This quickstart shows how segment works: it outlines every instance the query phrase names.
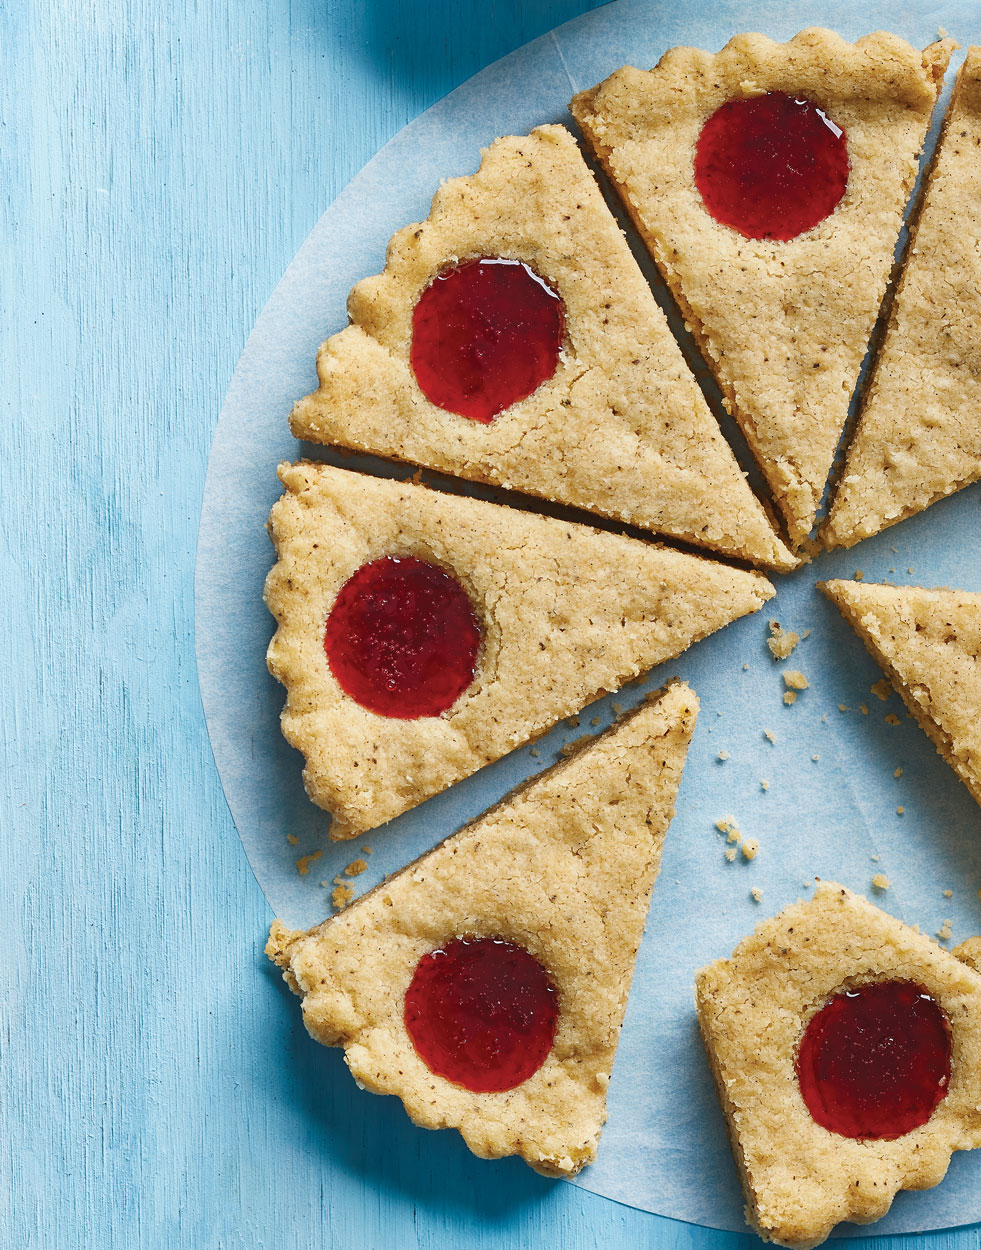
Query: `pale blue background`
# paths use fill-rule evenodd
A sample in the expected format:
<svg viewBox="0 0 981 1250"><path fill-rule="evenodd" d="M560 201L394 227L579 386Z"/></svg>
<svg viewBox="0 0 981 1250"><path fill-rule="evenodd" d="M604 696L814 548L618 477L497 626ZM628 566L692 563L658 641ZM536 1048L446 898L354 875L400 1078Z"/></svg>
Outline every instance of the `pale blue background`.
<svg viewBox="0 0 981 1250"><path fill-rule="evenodd" d="M337 1055L314 1046L260 950L270 912L248 868L218 786L199 706L191 641L191 572L206 459L222 395L246 336L267 296L324 206L387 137L466 75L589 4L443 1L423 5L289 0L141 3L136 0L9 0L0 7L0 211L3 220L0 463L0 624L4 645L0 727L8 770L3 788L2 1094L0 1248L196 1250L552 1248L717 1247L759 1243L651 1217L535 1176L515 1160L490 1165L473 1159L454 1134L426 1134L408 1125L397 1102L358 1094ZM962 1250L981 1242L977 1228L929 1239Z"/></svg>

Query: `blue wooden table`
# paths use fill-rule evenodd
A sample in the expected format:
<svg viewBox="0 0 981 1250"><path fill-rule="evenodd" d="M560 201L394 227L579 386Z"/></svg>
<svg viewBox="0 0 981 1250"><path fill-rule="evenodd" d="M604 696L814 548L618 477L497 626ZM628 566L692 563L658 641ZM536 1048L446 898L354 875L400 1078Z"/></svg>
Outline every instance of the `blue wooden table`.
<svg viewBox="0 0 981 1250"><path fill-rule="evenodd" d="M648 1216L536 1175L514 1160L489 1165L471 1157L455 1134L427 1134L408 1125L398 1102L359 1094L336 1055L308 1041L294 1003L260 953L270 913L246 862L221 795L201 714L192 649L192 570L197 521L209 444L225 387L257 312L323 208L378 147L409 119L489 61L592 5L583 0L169 0L5 0L0 6L0 211L3 225L0 448L3 801L0 1190L0 1247L12 1250L310 1250L426 1250L672 1246L711 1249L759 1243ZM930 1244L964 1250L981 1244L978 1228L931 1237Z"/></svg>

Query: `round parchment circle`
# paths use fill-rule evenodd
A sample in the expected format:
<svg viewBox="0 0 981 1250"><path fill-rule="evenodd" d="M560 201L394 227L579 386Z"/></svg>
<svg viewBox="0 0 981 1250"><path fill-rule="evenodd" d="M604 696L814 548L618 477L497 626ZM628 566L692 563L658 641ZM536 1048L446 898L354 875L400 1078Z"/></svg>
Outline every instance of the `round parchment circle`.
<svg viewBox="0 0 981 1250"><path fill-rule="evenodd" d="M263 656L274 626L260 595L273 554L263 524L279 489L274 467L281 460L330 454L293 441L286 420L293 401L316 385L314 358L320 341L345 325L345 294L359 278L382 269L387 238L406 222L422 219L440 179L474 171L481 148L499 134L522 133L543 122L566 122L569 97L627 62L647 68L676 43L717 49L736 32L758 29L781 41L809 24L829 25L851 40L869 31L865 7L828 0L819 4L707 3L689 8L620 0L555 30L491 66L428 110L387 144L328 209L297 254L255 325L232 379L215 436L206 480L196 571L196 641L201 691L214 754L230 810L257 879L276 913L293 925L311 925L329 914L332 879L368 844L368 871L354 883L367 888L446 836L552 760L564 742L599 728L676 672L690 681L703 701L641 953L614 1074L600 1156L573 1183L632 1206L710 1227L744 1231L741 1196L692 1011L692 976L699 965L727 953L758 921L803 894L816 875L867 893L875 871L891 877L887 909L932 934L949 918L957 940L980 930L981 813L894 696L884 704L870 690L882 674L813 583L862 569L867 579L981 589L981 544L977 542L979 487L969 489L852 551L826 556L791 576L775 579L780 596L763 613L728 627L638 684L589 708L580 726L562 725L534 749L522 749L358 843L329 844L326 816L305 799L299 759L278 734L282 691L266 673ZM894 1233L949 1227L981 1219L981 1153L956 1155L943 1186L923 1194L902 1194L875 1232ZM904 3L879 3L873 21L923 47L942 24L964 44L981 40L981 13L971 5ZM791 708L784 705L781 671L765 647L768 618L808 635L791 661L812 683ZM727 816L762 843L756 861L729 864L715 824ZM405 477L412 468L335 455L337 463Z"/></svg>

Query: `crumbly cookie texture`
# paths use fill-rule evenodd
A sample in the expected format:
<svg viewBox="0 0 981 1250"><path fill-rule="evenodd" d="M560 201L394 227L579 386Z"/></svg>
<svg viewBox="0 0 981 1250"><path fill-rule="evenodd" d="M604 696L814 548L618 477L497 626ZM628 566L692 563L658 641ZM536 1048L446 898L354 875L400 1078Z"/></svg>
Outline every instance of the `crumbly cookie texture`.
<svg viewBox="0 0 981 1250"><path fill-rule="evenodd" d="M818 584L861 638L939 752L981 804L981 594L955 590L902 587L834 580Z"/></svg>
<svg viewBox="0 0 981 1250"><path fill-rule="evenodd" d="M679 305L767 477L795 544L803 544L812 526L890 272L904 208L916 175L918 156L954 42L946 39L920 53L894 35L878 32L850 45L831 31L813 27L781 46L758 34L737 35L715 56L693 48L673 48L649 73L627 66L572 100L571 111L625 203ZM703 123L723 102L766 92L785 92L815 100L846 133L851 168L846 193L834 212L816 227L789 241L753 240L716 221L704 207L693 177L694 151Z"/></svg>
<svg viewBox="0 0 981 1250"><path fill-rule="evenodd" d="M399 1095L413 1121L426 1128L458 1128L473 1153L490 1159L516 1153L545 1175L570 1175L593 1160L606 1114L606 1097L636 957L699 703L687 685L671 684L657 703L645 705L590 745L512 794L494 809L309 934L291 932L275 921L266 950L303 1001L303 1019L312 1037L326 1045L341 1046L354 1078L371 1092ZM558 993L559 1015L554 1047L541 1068L520 1086L501 1093L473 1093L432 1073L416 1052L404 1026L404 995L420 958L456 936L498 936L522 945L546 967Z"/></svg>
<svg viewBox="0 0 981 1250"><path fill-rule="evenodd" d="M286 494L273 506L269 528L279 557L266 582L265 599L279 626L267 652L270 671L288 690L281 728L288 741L305 755L304 781L311 799L332 813L331 836L348 838L384 823L572 715L600 693L613 690L733 620L758 609L776 592L763 575L734 569L702 557L493 504L320 465L303 463L279 467ZM414 556L442 566L466 589L483 628L474 682L442 716L403 720L373 714L344 693L330 671L324 648L324 624L341 587L361 565L385 555Z"/></svg>
<svg viewBox="0 0 981 1250"><path fill-rule="evenodd" d="M838 489L821 536L827 547L848 546L916 513L981 477L981 424L976 417L981 400L981 217L981 48L972 47L960 72L885 336Z"/></svg>
<svg viewBox="0 0 981 1250"><path fill-rule="evenodd" d="M930 1188L943 1180L953 1151L981 1146L981 975L931 940L835 883L818 883L813 900L789 906L740 943L730 959L716 961L696 975L696 999L699 1021L747 1199L747 1220L764 1239L801 1250L821 1243L840 1220L868 1223L884 1216L898 1190ZM952 1027L952 1075L948 1093L925 1125L895 1140L855 1140L830 1132L813 1121L800 1092L795 1069L797 1048L809 1020L842 987L883 979L907 979L923 985L945 1011Z"/></svg>
<svg viewBox="0 0 981 1250"><path fill-rule="evenodd" d="M747 484L572 136L562 126L542 126L526 137L500 138L485 151L477 174L448 181L436 193L428 220L406 227L390 240L384 273L360 281L349 297L350 326L324 343L318 357L319 390L296 404L290 422L296 437L373 452L572 505L759 564L785 570L796 564ZM526 261L562 298L566 314L566 341L555 377L486 425L438 408L420 391L410 365L411 323L415 301L435 276L458 261L487 255Z"/></svg>

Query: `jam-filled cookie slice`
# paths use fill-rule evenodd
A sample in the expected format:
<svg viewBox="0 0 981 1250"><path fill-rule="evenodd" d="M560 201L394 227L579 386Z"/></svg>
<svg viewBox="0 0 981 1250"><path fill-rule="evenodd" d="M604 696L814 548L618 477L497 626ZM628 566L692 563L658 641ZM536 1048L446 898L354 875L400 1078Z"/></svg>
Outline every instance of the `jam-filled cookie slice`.
<svg viewBox="0 0 981 1250"><path fill-rule="evenodd" d="M818 584L861 638L940 753L981 804L981 594L956 590L890 586L844 580L833 580Z"/></svg>
<svg viewBox="0 0 981 1250"><path fill-rule="evenodd" d="M761 565L787 570L796 564L748 486L572 136L560 126L543 126L528 136L499 138L485 151L477 174L448 181L436 193L428 220L402 229L389 243L384 273L361 281L349 296L350 326L324 343L318 356L319 389L295 406L290 422L296 437L377 453L568 504Z"/></svg>
<svg viewBox="0 0 981 1250"><path fill-rule="evenodd" d="M269 527L279 557L266 582L266 602L280 625L267 652L270 672L288 688L282 724L284 735L305 757L304 781L311 799L332 813L331 836L345 839L382 824L550 728L554 723L732 621L757 610L775 593L767 578L698 556L493 504L309 463L279 467L286 493L273 507Z"/></svg>
<svg viewBox="0 0 981 1250"><path fill-rule="evenodd" d="M398 1095L414 1122L429 1128L457 1128L476 1155L493 1158L516 1153L545 1175L571 1175L595 1157L619 1035L654 882L697 712L697 699L687 686L673 683L655 704L645 705L595 742L506 798L495 808L307 935L273 924L267 951L303 1001L303 1022L316 1041L342 1047L356 1081L373 1092Z"/></svg>
<svg viewBox="0 0 981 1250"><path fill-rule="evenodd" d="M981 1147L981 973L928 938L835 883L819 883L812 901L797 903L764 923L727 958L702 969L695 982L699 1021L747 1199L747 1220L766 1239L799 1250L821 1243L840 1220L868 1223L884 1216L899 1189L928 1189L943 1180L953 1151Z"/></svg>
<svg viewBox="0 0 981 1250"><path fill-rule="evenodd" d="M886 287L904 209L917 172L917 159L953 46L948 39L921 53L895 36L879 32L850 45L832 32L814 28L781 45L757 34L739 35L714 56L693 48L674 48L648 73L627 66L573 100L570 109L620 194L688 321L771 486L794 543L803 543L814 521L867 345Z"/></svg>
<svg viewBox="0 0 981 1250"><path fill-rule="evenodd" d="M981 356L977 350L981 327L981 48L973 47L961 68L883 343L834 501L821 535L827 547L848 546L914 514L981 477L981 422L977 419L981 391Z"/></svg>

